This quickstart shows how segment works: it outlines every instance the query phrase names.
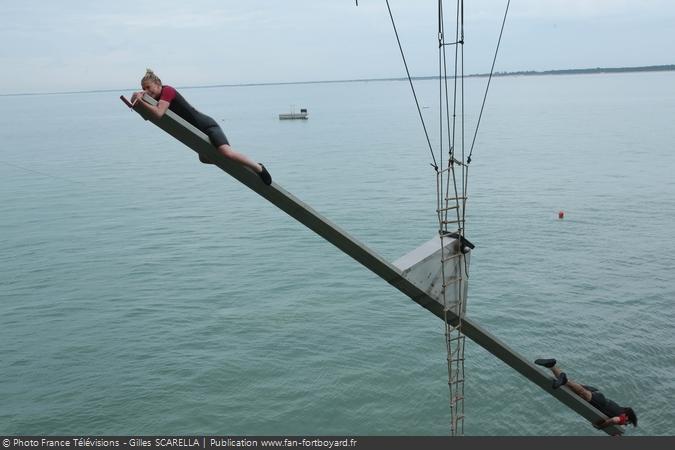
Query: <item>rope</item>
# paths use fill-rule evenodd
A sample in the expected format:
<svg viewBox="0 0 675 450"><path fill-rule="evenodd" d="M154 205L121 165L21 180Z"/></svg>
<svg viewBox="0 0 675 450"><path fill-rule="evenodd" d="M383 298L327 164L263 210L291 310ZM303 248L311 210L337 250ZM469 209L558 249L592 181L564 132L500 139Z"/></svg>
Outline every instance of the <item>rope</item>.
<svg viewBox="0 0 675 450"><path fill-rule="evenodd" d="M483 112L490 84L494 69L499 48L510 4L510 0L508 0L503 19L499 36L493 60L492 65L487 84L479 116L474 135L471 147L467 161L467 164L470 164L471 158L475 143Z"/></svg>
<svg viewBox="0 0 675 450"><path fill-rule="evenodd" d="M449 92L447 80L448 76L447 69L447 58L444 39L445 37L443 5L442 0L438 1L438 12L439 20L438 24L439 48L439 123L441 158L441 164L442 166L443 132L443 119L445 118L446 124L445 124L448 137L448 171L452 173L452 179L455 192L457 198L457 182L453 168L455 161L454 155L455 141L456 117L457 104L456 99L456 84L457 66L455 61L455 81L453 93L453 113L452 128L450 122ZM448 176L445 185L445 210L440 220L447 220L448 215L447 200L449 190L450 176ZM442 193L443 179L442 172L440 178L441 191ZM445 97L445 115L444 112L443 97ZM438 202L442 208L441 200L439 194ZM458 221L459 219L459 212L456 211ZM441 224L441 229L448 229Z"/></svg>
<svg viewBox="0 0 675 450"><path fill-rule="evenodd" d="M449 150L449 167L452 167L452 180L456 203L457 208L455 212L460 234L461 235L464 227L464 223L460 222L459 199L460 196L458 191L456 174L454 170L456 142L456 134L457 126L456 122L457 112L457 88L458 66L459 59L458 58L459 45L455 45L454 67L453 82L453 108L452 131L452 144ZM461 10L463 15L463 1L457 1L455 42L461 43L462 49L464 39L463 30L460 31L460 4L462 5ZM445 53L445 47L443 47L445 72L446 96L446 103L448 94L447 83L447 65ZM447 179L445 197L448 198L450 190L450 178ZM463 118L464 110L461 108L460 113ZM463 66L461 66L462 78L463 80ZM440 2L442 8L442 0ZM462 147L462 155L464 151Z"/></svg>
<svg viewBox="0 0 675 450"><path fill-rule="evenodd" d="M397 30L391 9L389 4L389 0L385 0L391 21L396 37L398 45L403 61L410 86L413 94L420 119L422 124L429 149L433 161L432 165L437 172L438 170L438 166L432 147L425 123L422 114L418 99L414 87L405 56Z"/></svg>

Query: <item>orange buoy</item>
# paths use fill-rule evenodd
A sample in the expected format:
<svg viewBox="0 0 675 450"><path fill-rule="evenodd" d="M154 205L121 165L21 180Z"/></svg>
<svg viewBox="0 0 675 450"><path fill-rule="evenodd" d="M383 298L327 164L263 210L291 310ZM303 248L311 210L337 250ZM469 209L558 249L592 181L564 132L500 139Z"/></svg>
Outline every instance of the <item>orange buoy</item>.
<svg viewBox="0 0 675 450"><path fill-rule="evenodd" d="M558 213L558 217L559 219L563 219L564 217L564 211L559 211Z"/></svg>

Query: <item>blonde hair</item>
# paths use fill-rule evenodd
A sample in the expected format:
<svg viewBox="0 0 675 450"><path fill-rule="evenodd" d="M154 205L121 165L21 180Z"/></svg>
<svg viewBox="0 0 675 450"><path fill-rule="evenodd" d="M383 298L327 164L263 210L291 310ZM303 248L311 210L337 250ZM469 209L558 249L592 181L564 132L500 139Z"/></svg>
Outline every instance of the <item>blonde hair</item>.
<svg viewBox="0 0 675 450"><path fill-rule="evenodd" d="M146 71L145 75L143 76L141 80L141 84L142 84L148 81L151 82L157 83L161 86L162 84L161 79L149 68L147 68Z"/></svg>

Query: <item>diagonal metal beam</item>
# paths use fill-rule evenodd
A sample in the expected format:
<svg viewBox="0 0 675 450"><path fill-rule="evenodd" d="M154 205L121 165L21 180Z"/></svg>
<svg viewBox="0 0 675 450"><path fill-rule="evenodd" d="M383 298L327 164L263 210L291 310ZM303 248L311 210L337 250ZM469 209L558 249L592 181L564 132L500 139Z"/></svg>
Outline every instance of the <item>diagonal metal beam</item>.
<svg viewBox="0 0 675 450"><path fill-rule="evenodd" d="M177 115L168 109L159 121L150 115L142 106L137 105L132 108L145 119L150 121L197 153L206 157L221 169L344 252L439 318L444 321L443 305L432 298L419 286L404 277L399 269L297 198L276 183L268 186L263 183L258 175L238 164L228 161L211 144L207 136ZM565 387L555 390L551 389L552 377L467 317L462 318L462 329L465 335L551 395L590 421L596 421L607 417ZM623 431L617 426L610 426L603 430L609 434L619 434ZM448 313L448 322L455 325L459 318L453 313ZM146 95L143 100L152 105L156 104L155 100ZM130 107L128 100L121 96L122 100Z"/></svg>

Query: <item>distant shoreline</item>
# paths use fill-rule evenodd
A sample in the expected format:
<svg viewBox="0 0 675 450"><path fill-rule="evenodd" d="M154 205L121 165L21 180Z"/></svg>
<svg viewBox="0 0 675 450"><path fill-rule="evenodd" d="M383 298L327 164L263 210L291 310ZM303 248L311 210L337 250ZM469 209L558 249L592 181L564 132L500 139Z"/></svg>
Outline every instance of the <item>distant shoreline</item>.
<svg viewBox="0 0 675 450"><path fill-rule="evenodd" d="M538 71L495 72L492 76L505 76L528 75L556 75L579 74L613 73L638 72L675 71L675 64L669 65L658 65L629 67L605 68L569 69ZM479 75L470 75L473 76L487 76L490 74L481 74Z"/></svg>
<svg viewBox="0 0 675 450"><path fill-rule="evenodd" d="M627 67L604 68L562 69L539 71L530 70L526 71L500 72L493 73L493 77L516 76L595 74L620 73L643 72L652 72L675 71L675 64L668 65L658 65ZM177 86L182 89L199 89L225 87L243 87L289 85L363 82L396 81L408 80L404 77L393 77L389 78L377 78L307 81L275 82L220 84L197 86ZM126 88L122 89L105 89L74 91L23 93L16 93L0 94L0 97L42 95L57 95L114 92L132 91L136 88ZM438 75L432 76L420 76L412 77L413 80L429 80L438 79ZM465 78L489 77L489 73L464 75Z"/></svg>

